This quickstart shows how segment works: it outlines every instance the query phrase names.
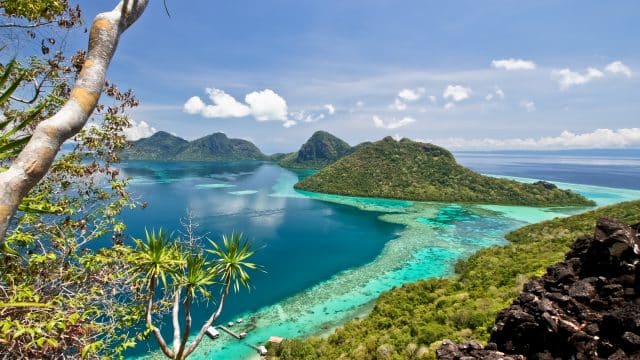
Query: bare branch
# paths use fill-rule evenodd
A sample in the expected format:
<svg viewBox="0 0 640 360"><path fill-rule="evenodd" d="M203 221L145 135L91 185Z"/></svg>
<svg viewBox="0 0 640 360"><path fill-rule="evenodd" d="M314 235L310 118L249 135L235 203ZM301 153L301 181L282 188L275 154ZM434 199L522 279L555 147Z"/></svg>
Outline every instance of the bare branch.
<svg viewBox="0 0 640 360"><path fill-rule="evenodd" d="M89 39L88 54L77 81L72 90L70 98L57 113L37 126L30 140L7 171L0 173L0 244L4 243L5 236L11 220L23 198L44 176L50 168L62 144L81 130L96 106L105 82L105 76L110 62L115 52L121 34L140 17L148 4L148 0L122 0L114 10L97 15L92 24Z"/></svg>

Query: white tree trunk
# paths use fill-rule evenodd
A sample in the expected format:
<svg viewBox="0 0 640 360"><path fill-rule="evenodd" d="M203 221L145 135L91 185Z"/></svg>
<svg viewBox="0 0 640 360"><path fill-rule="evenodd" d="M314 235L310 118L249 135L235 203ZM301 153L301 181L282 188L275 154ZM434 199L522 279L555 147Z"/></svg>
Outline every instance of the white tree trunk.
<svg viewBox="0 0 640 360"><path fill-rule="evenodd" d="M0 245L3 243L11 220L21 201L27 194L44 176L50 168L62 144L80 131L87 121L97 104L105 82L105 77L110 61L114 54L121 34L140 17L148 4L148 0L122 0L112 11L98 14L94 20L90 32L87 57L77 80L71 92L70 98L56 114L40 123L36 128L31 139L13 162L8 170L0 174Z"/></svg>

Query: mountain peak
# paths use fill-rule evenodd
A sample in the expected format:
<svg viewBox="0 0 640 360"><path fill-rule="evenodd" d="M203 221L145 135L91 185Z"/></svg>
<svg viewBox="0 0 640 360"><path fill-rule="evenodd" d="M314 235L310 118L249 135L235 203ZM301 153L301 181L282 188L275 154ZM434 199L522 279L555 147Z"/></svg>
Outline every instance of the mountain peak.
<svg viewBox="0 0 640 360"><path fill-rule="evenodd" d="M281 166L293 168L321 168L332 163L351 152L352 149L350 145L341 139L325 131L316 131L301 147L298 152L287 155L279 162Z"/></svg>

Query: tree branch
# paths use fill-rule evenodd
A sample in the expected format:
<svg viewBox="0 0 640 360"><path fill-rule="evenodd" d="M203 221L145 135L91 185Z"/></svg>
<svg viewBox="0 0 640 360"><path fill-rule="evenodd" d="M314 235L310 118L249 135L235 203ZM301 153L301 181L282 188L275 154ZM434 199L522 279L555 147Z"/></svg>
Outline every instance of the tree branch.
<svg viewBox="0 0 640 360"><path fill-rule="evenodd" d="M211 326L221 313L227 296L229 292L230 286L230 278L228 278L225 285L223 292L221 295L219 305L217 309L205 323L194 340L185 351L183 358L187 358L197 347L202 340L209 326Z"/></svg>
<svg viewBox="0 0 640 360"><path fill-rule="evenodd" d="M151 277L149 284L149 297L146 309L146 322L148 327L150 327L155 337L159 344L161 349L166 356L173 359L174 355L173 350L169 349L161 334L160 329L153 325L152 314L152 310L155 293L155 289L157 285L157 277Z"/></svg>
<svg viewBox="0 0 640 360"><path fill-rule="evenodd" d="M13 162L7 171L0 173L0 245L3 244L11 219L14 215L21 201L34 186L43 178L50 168L62 144L81 130L96 106L103 87L108 66L115 52L121 34L139 18L148 4L148 0L122 0L114 10L97 15L92 24L89 38L88 55L72 91L70 98L56 114L40 123L36 128L31 139Z"/></svg>
<svg viewBox="0 0 640 360"><path fill-rule="evenodd" d="M178 354L180 347L180 328L179 315L180 299L180 295L183 288L179 286L176 290L172 312L173 328L174 332L173 337L173 352Z"/></svg>

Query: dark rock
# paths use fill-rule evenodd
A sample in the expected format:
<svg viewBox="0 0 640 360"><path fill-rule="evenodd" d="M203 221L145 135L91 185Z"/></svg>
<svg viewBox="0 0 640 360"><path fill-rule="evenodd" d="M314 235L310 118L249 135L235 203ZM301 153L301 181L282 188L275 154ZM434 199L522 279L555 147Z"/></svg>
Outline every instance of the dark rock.
<svg viewBox="0 0 640 360"><path fill-rule="evenodd" d="M521 357L531 359L640 359L640 263L640 224L629 226L609 218L600 218L593 236L581 237L575 241L563 262L549 268L543 277L529 282L523 286L523 291L510 307L501 311L498 315L490 336L490 343L483 350L469 343L459 346L449 342L438 348L437 357L443 359L459 359L471 357L477 359L505 359ZM440 357L446 352L450 357Z"/></svg>

